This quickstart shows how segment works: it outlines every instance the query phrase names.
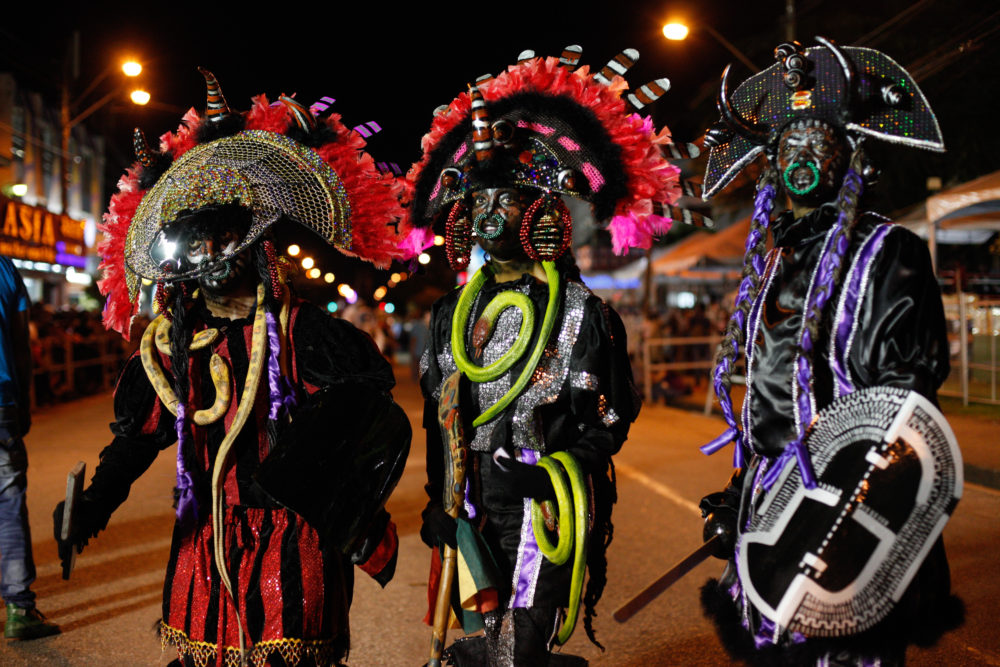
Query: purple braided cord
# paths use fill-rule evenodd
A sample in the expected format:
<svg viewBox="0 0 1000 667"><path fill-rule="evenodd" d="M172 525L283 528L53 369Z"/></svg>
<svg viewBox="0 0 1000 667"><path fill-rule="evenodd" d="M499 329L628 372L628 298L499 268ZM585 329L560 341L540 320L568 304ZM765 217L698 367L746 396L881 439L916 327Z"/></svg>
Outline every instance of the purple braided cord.
<svg viewBox="0 0 1000 667"><path fill-rule="evenodd" d="M281 343L277 319L271 311L265 313L269 347L268 364L269 399L269 411L268 418L272 420L278 419L281 410L285 405L287 385L281 375L279 361L279 355Z"/></svg>
<svg viewBox="0 0 1000 667"><path fill-rule="evenodd" d="M863 186L862 179L855 169L849 168L845 175L838 216L833 228L834 242L820 258L815 287L810 302L805 305L803 330L795 375L795 380L799 389L797 401L800 418L800 432L797 438L786 447L776 466L771 469L763 481L764 488L768 489L776 482L781 470L793 456L797 461L805 488L810 489L816 486L815 475L804 444L805 435L813 420L811 399L814 343L809 330L809 322L815 318L820 317L835 288L834 277L848 250L849 241L844 231L849 221L843 199L848 192L856 199L860 196Z"/></svg>
<svg viewBox="0 0 1000 667"><path fill-rule="evenodd" d="M760 188L756 195L753 219L758 225L752 226L745 243L745 255L750 263L754 273L744 277L739 287L731 320L740 331L744 331L746 315L740 305L750 300L755 276L759 278L764 271L765 263L761 255L753 252L768 228L776 194L776 187L769 182ZM738 425L733 410L732 400L725 379L732 373L732 364L739 355L739 341L734 337L732 353L723 355L713 372L713 384L723 415L728 427L723 434L700 448L703 453L710 455L724 447L730 442L734 442L733 466L738 469L746 464Z"/></svg>
<svg viewBox="0 0 1000 667"><path fill-rule="evenodd" d="M178 495L176 510L176 514L178 521L184 522L197 517L198 510L197 503L194 493L194 485L192 476L186 465L183 452L186 444L189 440L186 427L186 406L182 401L177 407L175 426L178 439L177 444L176 482Z"/></svg>

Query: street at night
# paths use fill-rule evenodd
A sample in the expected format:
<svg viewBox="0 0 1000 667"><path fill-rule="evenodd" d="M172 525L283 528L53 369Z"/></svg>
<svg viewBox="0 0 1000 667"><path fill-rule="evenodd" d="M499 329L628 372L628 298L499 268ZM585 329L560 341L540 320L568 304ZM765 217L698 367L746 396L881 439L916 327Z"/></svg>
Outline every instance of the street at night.
<svg viewBox="0 0 1000 667"><path fill-rule="evenodd" d="M66 474L79 459L88 463L88 478L109 435L107 424L112 419L110 394L101 394L40 411L27 441L30 461L29 505L38 573L38 605L64 632L57 637L0 645L0 664L6 666L165 665L177 655L170 646L162 653L152 627L159 618L163 578L174 518L169 508L175 477L173 447L163 451L100 536L85 548L69 581L62 581L52 533L51 510L65 493ZM615 537L609 551L609 582L595 621L597 637L607 649L605 653L589 644L581 627L564 649L587 658L594 665L646 667L655 665L700 666L728 664L728 658L700 608L698 589L708 578L721 574L721 562L710 558L623 625L611 619L614 610L701 543L701 521L696 505L703 495L723 485L729 474L729 455L703 456L697 447L716 435L723 421L693 412L655 405L645 407L616 461L619 499L614 511ZM415 665L425 663L431 630L420 622L425 613L429 552L419 538L420 512L425 504L424 447L419 394L405 367L395 367L399 384L394 394L410 418L415 436L406 470L388 505L401 534L399 564L394 580L384 589L358 571L351 617L352 647L349 662L353 667ZM944 532L954 591L967 605L967 622L931 648L909 648L908 665L1000 665L1000 636L996 632L996 600L1000 598L1000 578L994 576L1000 541L1000 491L968 483L956 513ZM954 419L957 436L985 438L999 426L996 419Z"/></svg>

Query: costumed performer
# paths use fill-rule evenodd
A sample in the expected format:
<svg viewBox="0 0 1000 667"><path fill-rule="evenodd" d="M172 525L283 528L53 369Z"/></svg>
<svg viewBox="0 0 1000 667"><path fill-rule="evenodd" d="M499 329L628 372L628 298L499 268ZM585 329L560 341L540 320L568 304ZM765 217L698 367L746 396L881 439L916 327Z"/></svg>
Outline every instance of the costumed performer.
<svg viewBox="0 0 1000 667"><path fill-rule="evenodd" d="M572 45L557 59L522 53L518 63L495 77L485 76L438 113L423 141L424 155L408 174L415 187L411 215L415 238L443 223L447 258L456 272L468 267L473 239L486 253L485 265L460 288L434 305L428 345L421 360L421 384L426 406L428 501L420 534L429 547L457 546L459 573L454 605L466 634L485 626L485 638L455 642L445 657L455 664L524 665L560 664L568 656L549 653L571 635L583 600L586 631L593 641L592 614L606 582L605 550L612 537L611 509L616 497L611 457L620 449L641 406L627 355L626 332L618 315L583 284L571 252L572 218L562 197L575 197L591 203L596 220L609 220L616 250L649 246L654 235L670 228L666 210L679 196L678 170L665 160L660 148L670 142L669 134L635 112L658 97L670 86L666 78L654 81L625 98L623 73L639 54L630 48L596 74L577 66L581 48ZM450 578L438 573L439 554L435 549L429 597L432 603ZM432 665L444 635L435 633Z"/></svg>
<svg viewBox="0 0 1000 667"><path fill-rule="evenodd" d="M73 534L59 545L63 559L95 537L160 451L177 442L176 522L167 568L159 633L163 643L176 646L178 665L334 665L347 656L354 564L385 586L394 573L398 543L395 528L383 506L402 471L411 438L407 420L389 393L395 381L390 367L365 333L292 295L270 227L282 219L301 224L344 253L385 266L397 254L401 183L378 173L361 136L345 127L334 113L320 119L295 99L283 96L273 105L262 94L245 114L231 111L215 78L204 69L209 105L203 115L190 110L177 131L162 136L158 153L151 151L136 129L137 163L127 171L105 217L101 289L107 296L105 324L127 335L138 306L141 279L155 282L159 315L144 332L139 351L126 363L115 390L113 438L75 509ZM60 503L55 515L57 532L65 509Z"/></svg>
<svg viewBox="0 0 1000 667"><path fill-rule="evenodd" d="M733 442L735 472L726 490L702 499L706 539L718 533L723 538L716 555L729 560L724 576L703 588L703 603L730 652L755 664L900 665L909 640L928 642L962 615L960 602L950 596L949 569L940 533L961 495L962 471L957 442L936 406L936 391L949 372L949 354L940 293L926 245L912 233L861 207L862 195L878 174L863 152L864 140L883 141L938 151L944 148L936 119L910 75L886 55L869 48L842 47L817 36L818 47L786 42L775 49L776 63L729 92L727 67L717 101L723 119L708 131L706 145L712 146L704 186L706 198L717 193L761 152L768 158L758 185L741 286L718 357L714 385L729 429L701 450L709 454ZM735 414L729 396L730 379L742 345L745 351L746 393L741 415ZM770 215L784 193L791 210ZM775 247L765 253L768 229Z"/></svg>

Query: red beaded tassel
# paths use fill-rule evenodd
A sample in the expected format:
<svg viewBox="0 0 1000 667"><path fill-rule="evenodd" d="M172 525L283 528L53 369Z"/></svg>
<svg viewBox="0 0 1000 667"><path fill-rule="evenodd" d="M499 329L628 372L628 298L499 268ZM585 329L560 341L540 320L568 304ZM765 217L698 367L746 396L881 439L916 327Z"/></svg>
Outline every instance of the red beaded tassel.
<svg viewBox="0 0 1000 667"><path fill-rule="evenodd" d="M273 299L278 300L282 299L283 286L278 265L278 259L274 244L271 240L263 240L263 246L267 260L267 265L270 278L270 283Z"/></svg>
<svg viewBox="0 0 1000 667"><path fill-rule="evenodd" d="M167 303L166 284L162 281L156 282L156 287L154 295L154 300L157 312L161 313L168 320L172 321L173 317L167 307Z"/></svg>
<svg viewBox="0 0 1000 667"><path fill-rule="evenodd" d="M470 260L472 246L471 235L471 224L468 218L466 203L462 200L457 200L453 206L446 220L445 241L446 254L450 267L456 271L462 271L467 268Z"/></svg>
<svg viewBox="0 0 1000 667"><path fill-rule="evenodd" d="M572 219L570 211L563 200L557 196L543 195L532 203L523 216L519 238L525 253L534 261L554 261L563 255L569 248L572 240Z"/></svg>

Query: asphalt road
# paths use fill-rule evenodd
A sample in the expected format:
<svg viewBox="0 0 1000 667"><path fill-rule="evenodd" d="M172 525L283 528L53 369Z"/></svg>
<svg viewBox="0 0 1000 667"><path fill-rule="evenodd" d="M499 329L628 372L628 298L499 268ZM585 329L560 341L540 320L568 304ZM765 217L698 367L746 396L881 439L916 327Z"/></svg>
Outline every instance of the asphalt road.
<svg viewBox="0 0 1000 667"><path fill-rule="evenodd" d="M41 610L64 629L60 636L31 641L0 643L0 666L166 665L176 654L170 649L162 651L152 628L159 617L162 579L168 552L172 519L170 500L174 477L174 449L166 450L132 489L131 497L113 516L108 529L79 556L71 582L61 580L51 525L51 511L65 492L65 475L78 459L87 462L89 476L110 436L106 425L112 419L110 394L101 394L38 412L29 438L29 503L38 576L35 586ZM701 522L695 505L703 494L722 487L729 474L728 453L705 458L696 447L719 433L721 420L659 406L646 407L617 459L619 501L615 511L615 539L609 550L609 583L594 623L605 653L589 644L581 628L564 648L598 666L721 665L730 663L699 607L698 590L705 580L720 573L722 563L709 559L625 624L613 622L611 612L700 543ZM419 512L423 505L423 438L420 432L420 400L406 368L397 368L401 384L395 393L413 422L416 435L407 468L389 507L399 527L401 552L396 577L385 590L359 572L352 615L353 645L349 663L355 667L421 665L426 661L430 630L420 623L426 609L425 585L430 554L418 538ZM953 588L967 604L967 623L930 649L910 648L909 665L1000 665L1000 640L996 620L1000 590L997 566L1000 549L1000 492L968 484L962 501L944 534L952 568Z"/></svg>

